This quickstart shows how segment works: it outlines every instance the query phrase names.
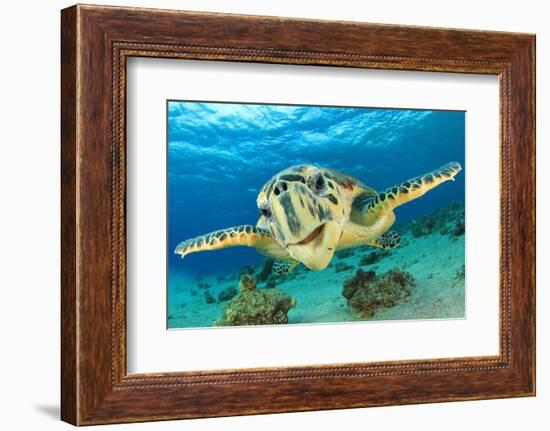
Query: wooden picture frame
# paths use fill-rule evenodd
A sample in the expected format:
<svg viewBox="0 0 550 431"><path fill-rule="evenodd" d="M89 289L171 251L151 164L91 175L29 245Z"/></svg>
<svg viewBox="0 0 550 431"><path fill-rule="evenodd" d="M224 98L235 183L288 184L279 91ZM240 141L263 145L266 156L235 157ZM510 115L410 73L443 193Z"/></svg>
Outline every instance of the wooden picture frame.
<svg viewBox="0 0 550 431"><path fill-rule="evenodd" d="M535 395L535 35L481 31L459 30L172 11L78 5L62 10L61 42L62 200L62 235L61 416L64 421L79 425L406 404ZM494 356L237 370L143 374L126 374L125 151L125 64L133 56L403 70L453 72L499 75L500 83L501 218L500 228L500 355Z"/></svg>

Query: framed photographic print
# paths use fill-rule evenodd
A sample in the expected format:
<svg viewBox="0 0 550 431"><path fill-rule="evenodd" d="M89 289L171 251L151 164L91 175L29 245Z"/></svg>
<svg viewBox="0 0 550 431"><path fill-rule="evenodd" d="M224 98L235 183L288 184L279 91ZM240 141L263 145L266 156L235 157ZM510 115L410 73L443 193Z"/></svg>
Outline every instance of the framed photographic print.
<svg viewBox="0 0 550 431"><path fill-rule="evenodd" d="M62 12L62 420L80 425L526 396L535 394L535 332L534 35L79 5Z"/></svg>

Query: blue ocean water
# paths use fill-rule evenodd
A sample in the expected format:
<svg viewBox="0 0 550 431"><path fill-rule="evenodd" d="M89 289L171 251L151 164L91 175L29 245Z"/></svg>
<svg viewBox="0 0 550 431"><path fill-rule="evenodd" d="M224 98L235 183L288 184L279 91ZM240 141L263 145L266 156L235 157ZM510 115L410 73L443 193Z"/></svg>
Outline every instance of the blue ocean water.
<svg viewBox="0 0 550 431"><path fill-rule="evenodd" d="M259 216L256 201L258 190L276 173L290 166L307 163L335 169L359 179L375 189L382 189L432 170L450 161L459 161L465 169L465 113L461 111L444 111L256 104L168 101L168 223L167 262L169 282L178 271L196 275L235 270L247 264L257 265L263 259L254 249L240 247L188 255L183 260L173 252L179 242L215 230L241 224L255 224ZM456 177L453 187L438 187L425 196L396 209L397 222L406 222L455 201L464 201L464 173Z"/></svg>

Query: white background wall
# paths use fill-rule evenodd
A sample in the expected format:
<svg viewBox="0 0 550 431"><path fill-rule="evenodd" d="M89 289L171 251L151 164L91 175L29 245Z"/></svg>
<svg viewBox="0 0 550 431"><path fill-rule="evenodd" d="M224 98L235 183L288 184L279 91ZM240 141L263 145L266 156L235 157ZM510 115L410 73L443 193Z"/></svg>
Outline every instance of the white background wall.
<svg viewBox="0 0 550 431"><path fill-rule="evenodd" d="M1 49L0 78L0 315L1 322L0 373L0 428L5 429L70 429L58 420L59 400L59 141L59 10L71 2L52 0L46 2L35 1L3 2L0 14ZM550 423L549 320L550 295L545 291L550 281L543 263L549 259L550 230L544 222L550 217L550 204L547 191L550 184L550 170L543 171L550 162L548 145L550 106L548 54L550 50L549 14L545 9L543 1L407 1L365 2L350 0L327 1L271 0L256 1L234 0L170 0L101 1L101 3L136 6L388 23L527 32L537 33L538 201L538 397L531 398L272 415L99 427L111 429L183 430L332 429L340 428L430 430L464 430L483 427L500 430L547 429Z"/></svg>

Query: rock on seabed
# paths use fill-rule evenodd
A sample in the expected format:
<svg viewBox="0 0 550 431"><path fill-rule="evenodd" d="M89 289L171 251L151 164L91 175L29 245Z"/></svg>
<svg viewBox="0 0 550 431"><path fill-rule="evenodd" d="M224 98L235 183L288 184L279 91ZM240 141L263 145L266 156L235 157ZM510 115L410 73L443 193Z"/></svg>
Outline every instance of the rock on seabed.
<svg viewBox="0 0 550 431"><path fill-rule="evenodd" d="M296 299L276 288L266 289L257 289L255 276L248 274L243 274L240 279L239 286L240 292L225 305L220 320L215 322L215 326L238 326L255 325L284 324L288 323L288 311L297 305Z"/></svg>

